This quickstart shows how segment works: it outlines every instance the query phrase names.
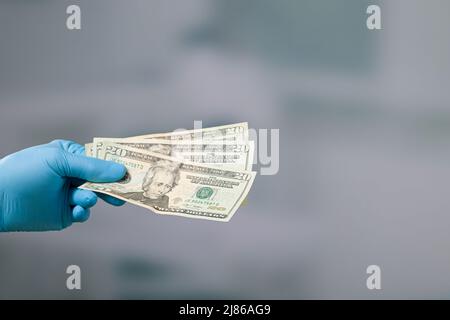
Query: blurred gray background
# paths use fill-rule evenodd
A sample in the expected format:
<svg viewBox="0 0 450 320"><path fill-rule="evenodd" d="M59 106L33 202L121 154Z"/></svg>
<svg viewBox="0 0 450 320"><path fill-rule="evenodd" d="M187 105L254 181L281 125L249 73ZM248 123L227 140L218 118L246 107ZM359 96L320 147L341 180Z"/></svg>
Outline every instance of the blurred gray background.
<svg viewBox="0 0 450 320"><path fill-rule="evenodd" d="M97 136L120 137L192 127L194 120L202 120L205 127L247 120L251 128L280 128L280 172L274 176L257 176L246 207L241 208L228 224L154 215L131 204L118 209L99 203L87 224L78 224L62 232L0 234L0 298L95 298L252 298L259 299L342 298L450 298L450 77L449 0L340 0L190 0L112 1L0 0L0 158L19 149L61 138L85 143ZM369 4L381 5L383 31L366 30L366 9ZM66 290L66 266L77 263L82 269L82 291ZM81 7L82 31L66 30L66 6L77 3ZM382 269L382 291L366 289L366 268L373 263Z"/></svg>

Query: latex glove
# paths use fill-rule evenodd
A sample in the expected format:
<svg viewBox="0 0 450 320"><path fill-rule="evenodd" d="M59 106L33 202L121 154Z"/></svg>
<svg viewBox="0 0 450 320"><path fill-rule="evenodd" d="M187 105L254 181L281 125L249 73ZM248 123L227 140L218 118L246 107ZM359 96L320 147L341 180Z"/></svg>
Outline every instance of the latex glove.
<svg viewBox="0 0 450 320"><path fill-rule="evenodd" d="M74 222L85 222L89 217L89 208L95 205L97 201L97 195L93 192L76 188L86 181L97 182L112 182L122 179L126 172L126 168L120 164L84 156L84 147L71 141L57 140L47 144L38 146L23 150L8 156L0 160L0 231L36 231L59 230L66 228ZM125 202L118 199L103 195L98 195L112 205L121 205Z"/></svg>

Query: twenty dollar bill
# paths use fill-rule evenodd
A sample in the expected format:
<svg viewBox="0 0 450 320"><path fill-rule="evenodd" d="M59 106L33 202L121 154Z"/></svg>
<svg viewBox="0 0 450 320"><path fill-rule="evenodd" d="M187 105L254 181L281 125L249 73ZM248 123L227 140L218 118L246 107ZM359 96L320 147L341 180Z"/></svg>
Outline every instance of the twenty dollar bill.
<svg viewBox="0 0 450 320"><path fill-rule="evenodd" d="M148 151L105 141L102 147L103 151L100 158L125 165L128 170L126 177L121 182L100 184L92 183L86 183L81 188L110 195L153 211L155 213L228 222L244 200L253 183L255 176L254 172L242 170L231 170L202 165L191 162L180 161L179 159Z"/></svg>
<svg viewBox="0 0 450 320"><path fill-rule="evenodd" d="M150 139L138 139L132 140L128 139L108 138L95 138L91 147L91 155L97 158L104 158L103 154L105 150L104 143L112 143L133 148L141 149L152 152L176 158L180 161L191 162L212 166L223 169L240 170L251 170L253 162L254 150L254 144L252 140L245 143L233 143L213 142L207 143L195 141L188 142Z"/></svg>
<svg viewBox="0 0 450 320"><path fill-rule="evenodd" d="M220 141L237 142L248 141L249 135L248 126L247 122L214 127L190 130L176 131L165 133L149 134L140 136L128 137L127 139L133 140L136 139L156 139L160 140L183 141L201 140L206 141Z"/></svg>

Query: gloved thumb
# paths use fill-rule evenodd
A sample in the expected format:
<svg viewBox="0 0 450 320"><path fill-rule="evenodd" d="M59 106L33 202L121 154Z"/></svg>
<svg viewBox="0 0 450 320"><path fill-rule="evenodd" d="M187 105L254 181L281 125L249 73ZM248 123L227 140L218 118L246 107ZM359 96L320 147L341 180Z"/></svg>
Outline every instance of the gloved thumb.
<svg viewBox="0 0 450 320"><path fill-rule="evenodd" d="M117 181L121 179L125 176L127 170L123 165L111 161L107 161L76 154L65 152L67 163L67 168L64 176L72 178L76 178L92 182L104 183Z"/></svg>

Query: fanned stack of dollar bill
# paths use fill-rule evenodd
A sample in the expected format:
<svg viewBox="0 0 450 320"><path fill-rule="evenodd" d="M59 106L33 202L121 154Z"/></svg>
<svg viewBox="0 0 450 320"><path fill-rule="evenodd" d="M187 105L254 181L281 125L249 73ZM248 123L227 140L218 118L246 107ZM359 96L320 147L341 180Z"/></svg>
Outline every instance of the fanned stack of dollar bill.
<svg viewBox="0 0 450 320"><path fill-rule="evenodd" d="M246 198L256 175L252 170L254 143L249 141L248 126L247 122L229 125L192 130L170 132L123 138L95 138L92 143L86 144L86 155L123 164L127 169L127 174L121 181L114 183L85 183L82 188L106 194L149 209L154 213L228 222Z"/></svg>

